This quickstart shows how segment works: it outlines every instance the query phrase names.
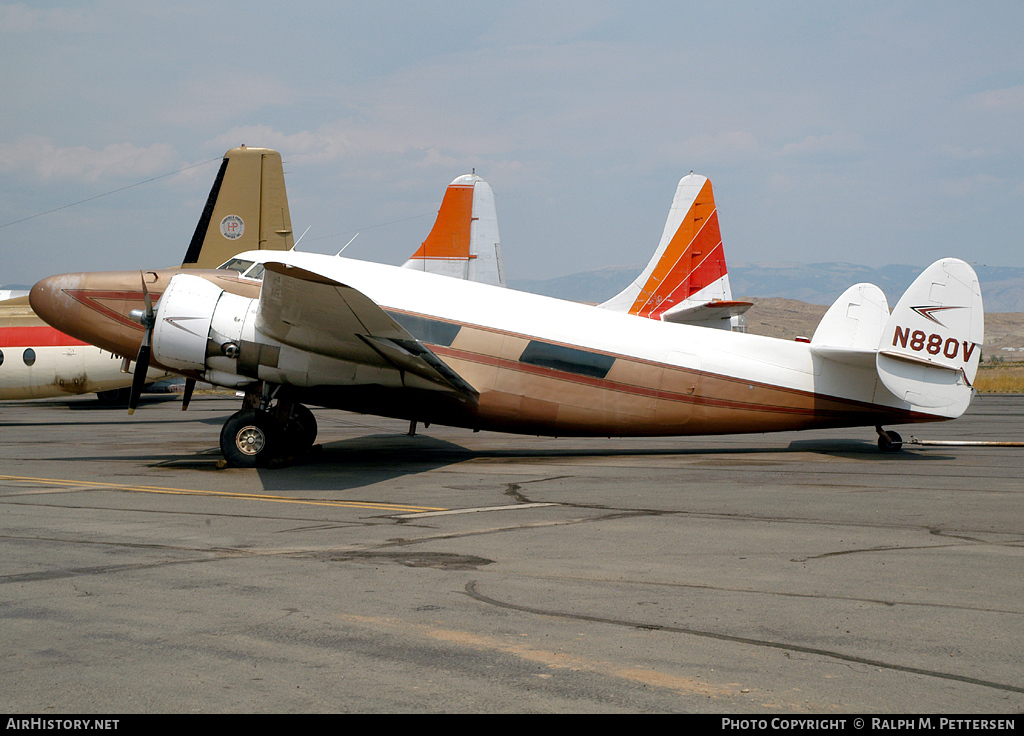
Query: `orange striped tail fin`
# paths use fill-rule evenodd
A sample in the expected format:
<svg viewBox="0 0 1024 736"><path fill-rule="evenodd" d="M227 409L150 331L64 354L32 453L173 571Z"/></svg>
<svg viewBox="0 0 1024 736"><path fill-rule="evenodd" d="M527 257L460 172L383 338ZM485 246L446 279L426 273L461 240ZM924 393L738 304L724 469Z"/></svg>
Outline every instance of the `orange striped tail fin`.
<svg viewBox="0 0 1024 736"><path fill-rule="evenodd" d="M493 191L488 183L474 174L459 176L447 188L436 220L427 238L403 267L500 286L506 286L499 238L495 203Z"/></svg>
<svg viewBox="0 0 1024 736"><path fill-rule="evenodd" d="M601 307L654 319L730 329L736 329L741 321L739 317L751 303L733 301L728 276L717 212L711 182L705 177L691 173L680 180L659 245L647 267L631 285Z"/></svg>

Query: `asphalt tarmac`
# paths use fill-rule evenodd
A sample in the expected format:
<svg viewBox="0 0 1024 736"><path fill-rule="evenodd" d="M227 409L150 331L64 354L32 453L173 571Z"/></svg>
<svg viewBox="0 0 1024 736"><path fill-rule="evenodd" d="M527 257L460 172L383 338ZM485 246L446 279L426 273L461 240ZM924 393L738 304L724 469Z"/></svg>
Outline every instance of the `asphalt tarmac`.
<svg viewBox="0 0 1024 736"><path fill-rule="evenodd" d="M317 409L320 449L307 462L266 470L217 469L219 426L238 405L237 399L199 395L185 414L177 398L149 397L133 418L88 399L0 403L0 709L9 713L284 712L1014 713L1024 709L1024 448L909 445L901 454L878 453L873 428L722 437L651 439L549 439L431 427L410 438L402 422ZM898 428L905 440L1024 440L1024 397L980 396L960 421Z"/></svg>

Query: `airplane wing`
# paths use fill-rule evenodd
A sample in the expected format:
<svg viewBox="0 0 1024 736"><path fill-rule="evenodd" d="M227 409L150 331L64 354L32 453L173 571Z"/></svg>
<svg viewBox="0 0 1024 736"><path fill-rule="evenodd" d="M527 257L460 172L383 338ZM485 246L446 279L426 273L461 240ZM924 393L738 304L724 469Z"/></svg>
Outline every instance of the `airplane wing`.
<svg viewBox="0 0 1024 736"><path fill-rule="evenodd" d="M374 302L356 289L308 270L276 262L267 262L255 327L264 334L291 347L356 363L389 365L403 374L413 374L435 385L441 390L453 392L474 404L478 398L477 391L442 361L439 357L402 327Z"/></svg>

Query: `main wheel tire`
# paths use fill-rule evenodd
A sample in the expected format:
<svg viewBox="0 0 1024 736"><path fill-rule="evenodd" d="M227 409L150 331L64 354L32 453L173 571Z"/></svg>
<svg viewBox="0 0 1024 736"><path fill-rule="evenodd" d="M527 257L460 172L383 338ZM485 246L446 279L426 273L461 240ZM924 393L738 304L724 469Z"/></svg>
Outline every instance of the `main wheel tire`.
<svg viewBox="0 0 1024 736"><path fill-rule="evenodd" d="M265 411L248 408L235 413L225 423L220 434L220 442L222 453L229 464L235 467L251 468L256 467L265 467L277 453L280 448L278 427Z"/></svg>
<svg viewBox="0 0 1024 736"><path fill-rule="evenodd" d="M130 395L130 388L123 388L97 392L97 400L102 404L109 406L127 406Z"/></svg>
<svg viewBox="0 0 1024 736"><path fill-rule="evenodd" d="M285 431L289 444L296 453L304 453L310 450L316 439L318 431L318 426L314 415L305 405L295 404L292 408L292 413Z"/></svg>
<svg viewBox="0 0 1024 736"><path fill-rule="evenodd" d="M886 432L888 439L883 435L879 435L878 440L878 446L880 451L885 452L898 452L902 450L903 442L900 434L891 430Z"/></svg>

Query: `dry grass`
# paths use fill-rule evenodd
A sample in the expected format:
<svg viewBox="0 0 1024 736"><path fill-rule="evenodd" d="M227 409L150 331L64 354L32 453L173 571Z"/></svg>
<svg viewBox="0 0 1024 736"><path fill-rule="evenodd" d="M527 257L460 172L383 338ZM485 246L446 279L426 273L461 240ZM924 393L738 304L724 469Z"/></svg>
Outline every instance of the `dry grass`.
<svg viewBox="0 0 1024 736"><path fill-rule="evenodd" d="M1024 363L1012 363L1008 364L984 365L980 367L974 383L978 391L984 393L1024 393Z"/></svg>

